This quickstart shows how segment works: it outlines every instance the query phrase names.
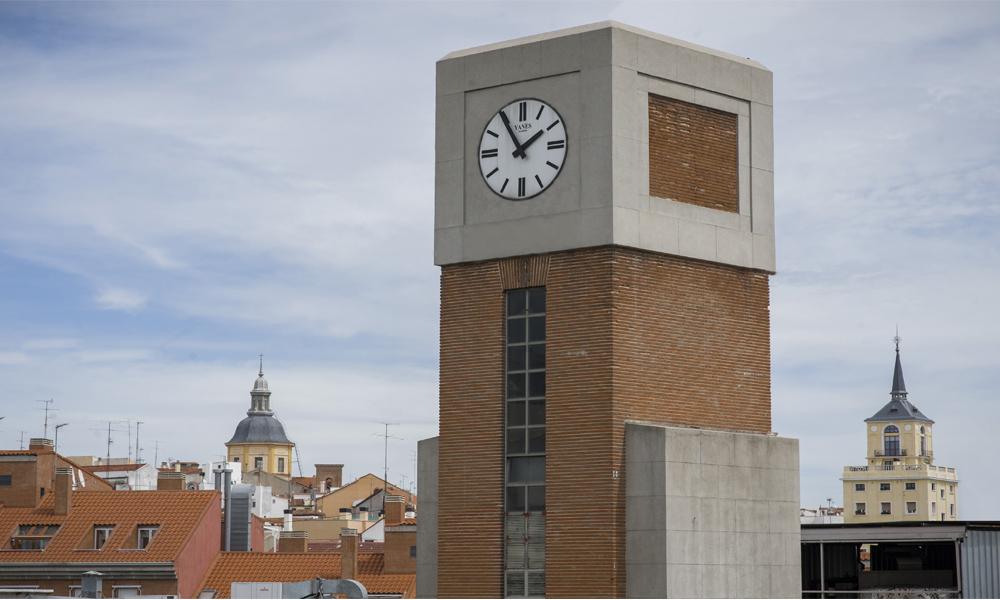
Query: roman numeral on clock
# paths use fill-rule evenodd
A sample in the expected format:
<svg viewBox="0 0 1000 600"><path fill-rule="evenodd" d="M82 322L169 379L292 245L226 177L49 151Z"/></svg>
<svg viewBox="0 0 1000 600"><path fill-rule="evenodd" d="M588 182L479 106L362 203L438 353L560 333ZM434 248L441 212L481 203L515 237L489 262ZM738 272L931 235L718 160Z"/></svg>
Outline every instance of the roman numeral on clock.
<svg viewBox="0 0 1000 600"><path fill-rule="evenodd" d="M551 141L547 142L547 149L551 150L554 149L565 148L565 140L558 140L556 141Z"/></svg>
<svg viewBox="0 0 1000 600"><path fill-rule="evenodd" d="M495 168L491 171L485 176L487 179L497 172L499 169L497 168Z"/></svg>
<svg viewBox="0 0 1000 600"><path fill-rule="evenodd" d="M519 103L519 121L523 121L527 120L527 103L523 101Z"/></svg>
<svg viewBox="0 0 1000 600"><path fill-rule="evenodd" d="M540 189L543 188L544 188L544 186L539 176L539 175L536 174L534 177Z"/></svg>
<svg viewBox="0 0 1000 600"><path fill-rule="evenodd" d="M538 120L541 116L544 110L545 106L543 105L541 106L540 106L535 118L535 120Z"/></svg>
<svg viewBox="0 0 1000 600"><path fill-rule="evenodd" d="M520 177L518 180L518 196L522 198L525 194L525 177Z"/></svg>
<svg viewBox="0 0 1000 600"><path fill-rule="evenodd" d="M481 151L481 157L483 158L496 157L498 154L498 149L487 149Z"/></svg>
<svg viewBox="0 0 1000 600"><path fill-rule="evenodd" d="M504 182L503 183L500 188L500 193L503 193L509 182L509 178L505 178Z"/></svg>

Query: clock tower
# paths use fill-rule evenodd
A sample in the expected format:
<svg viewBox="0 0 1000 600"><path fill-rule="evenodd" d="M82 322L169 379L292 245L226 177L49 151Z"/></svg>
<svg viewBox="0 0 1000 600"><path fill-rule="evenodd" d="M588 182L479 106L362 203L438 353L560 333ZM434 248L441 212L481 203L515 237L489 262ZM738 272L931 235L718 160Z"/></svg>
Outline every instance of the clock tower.
<svg viewBox="0 0 1000 600"><path fill-rule="evenodd" d="M769 306L769 278L775 271L773 212L772 73L752 61L609 21L451 53L437 63L434 262L441 267L440 358L440 436L419 444L418 595L448 597L550 597L786 596L799 595L798 441L775 437L771 430Z"/></svg>

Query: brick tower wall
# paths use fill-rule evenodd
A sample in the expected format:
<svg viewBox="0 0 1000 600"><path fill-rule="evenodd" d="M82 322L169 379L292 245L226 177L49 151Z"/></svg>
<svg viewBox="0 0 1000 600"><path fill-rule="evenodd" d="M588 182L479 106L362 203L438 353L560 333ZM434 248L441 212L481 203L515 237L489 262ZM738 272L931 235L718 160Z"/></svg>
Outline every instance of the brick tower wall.
<svg viewBox="0 0 1000 600"><path fill-rule="evenodd" d="M624 423L627 418L669 424L763 433L770 432L769 292L766 273L619 247L602 247L549 254L544 270L538 257L443 266L441 285L441 338L438 592L441 596L496 597L502 596L503 532L503 290L544 284L547 289L547 381L546 596L621 596L625 594L624 545Z"/></svg>

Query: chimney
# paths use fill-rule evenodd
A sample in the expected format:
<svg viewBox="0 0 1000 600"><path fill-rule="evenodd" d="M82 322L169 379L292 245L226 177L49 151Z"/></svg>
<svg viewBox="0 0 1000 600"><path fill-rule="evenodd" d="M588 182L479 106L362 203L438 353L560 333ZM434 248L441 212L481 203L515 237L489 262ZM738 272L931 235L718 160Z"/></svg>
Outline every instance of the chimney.
<svg viewBox="0 0 1000 600"><path fill-rule="evenodd" d="M348 528L343 528L340 535L341 541L341 579L357 579L358 575L358 547L359 541L356 529Z"/></svg>
<svg viewBox="0 0 1000 600"><path fill-rule="evenodd" d="M385 496L384 502L385 520L385 526L391 526L401 524L404 518L405 506L403 497L399 496Z"/></svg>
<svg viewBox="0 0 1000 600"><path fill-rule="evenodd" d="M103 598L103 588L102 581L103 573L91 570L82 574L81 579L81 597L86 598Z"/></svg>
<svg viewBox="0 0 1000 600"><path fill-rule="evenodd" d="M315 464L315 483L322 493L326 493L330 491L334 488L338 488L342 486L342 480L343 464Z"/></svg>
<svg viewBox="0 0 1000 600"><path fill-rule="evenodd" d="M68 515L72 506L73 472L72 468L66 467L59 467L55 469L55 503L54 514L59 515Z"/></svg>
<svg viewBox="0 0 1000 600"><path fill-rule="evenodd" d="M285 553L302 553L307 552L307 539L308 533L305 531L282 531L279 533L278 548L278 552Z"/></svg>
<svg viewBox="0 0 1000 600"><path fill-rule="evenodd" d="M364 522L369 520L369 512L367 508L359 508L358 516L358 520Z"/></svg>
<svg viewBox="0 0 1000 600"><path fill-rule="evenodd" d="M29 441L29 450L41 453L49 452L53 452L53 441L46 438L31 438Z"/></svg>
<svg viewBox="0 0 1000 600"><path fill-rule="evenodd" d="M179 491L185 489L185 474L172 471L164 472L162 471L158 473L157 484L157 489L162 491L169 490Z"/></svg>
<svg viewBox="0 0 1000 600"><path fill-rule="evenodd" d="M283 531L293 531L293 509L289 508L284 510L283 525Z"/></svg>
<svg viewBox="0 0 1000 600"><path fill-rule="evenodd" d="M339 518L343 520L352 520L353 516L353 512L351 508L340 508L339 513Z"/></svg>

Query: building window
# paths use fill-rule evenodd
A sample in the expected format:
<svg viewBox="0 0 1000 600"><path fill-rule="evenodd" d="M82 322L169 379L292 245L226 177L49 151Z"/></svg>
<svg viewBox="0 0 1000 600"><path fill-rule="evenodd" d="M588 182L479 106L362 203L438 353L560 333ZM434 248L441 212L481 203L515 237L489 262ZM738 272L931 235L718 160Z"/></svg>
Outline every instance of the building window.
<svg viewBox="0 0 1000 600"><path fill-rule="evenodd" d="M908 491L912 491L916 490L916 483L914 482L906 482L905 485L905 490Z"/></svg>
<svg viewBox="0 0 1000 600"><path fill-rule="evenodd" d="M949 512L950 516L954 517L955 515L954 504L950 504L949 507Z"/></svg>
<svg viewBox="0 0 1000 600"><path fill-rule="evenodd" d="M4 487L12 485L12 475L0 475L0 486L4 486Z"/></svg>
<svg viewBox="0 0 1000 600"><path fill-rule="evenodd" d="M932 502L931 505L931 517L933 518L937 513L937 511L936 502Z"/></svg>
<svg viewBox="0 0 1000 600"><path fill-rule="evenodd" d="M15 533L10 539L10 548L16 550L44 550L52 538L59 531L59 525L41 524L29 524L27 525L19 525Z"/></svg>
<svg viewBox="0 0 1000 600"><path fill-rule="evenodd" d="M93 546L95 550L99 550L104 547L105 544L110 537L113 530L113 526L101 526L95 525L93 533Z"/></svg>
<svg viewBox="0 0 1000 600"><path fill-rule="evenodd" d="M240 457L236 456L235 456L231 458L232 463L233 462L238 463L240 462Z"/></svg>
<svg viewBox="0 0 1000 600"><path fill-rule="evenodd" d="M941 499L944 499L945 497L945 490L943 487L940 491Z"/></svg>
<svg viewBox="0 0 1000 600"><path fill-rule="evenodd" d="M137 548L141 550L147 549L158 531L159 526L146 525L137 527Z"/></svg>
<svg viewBox="0 0 1000 600"><path fill-rule="evenodd" d="M855 504L855 515L861 516L866 515L866 503L860 502Z"/></svg>
<svg viewBox="0 0 1000 600"><path fill-rule="evenodd" d="M884 430L884 456L900 456L900 445L899 430L897 426L893 425L889 425Z"/></svg>
<svg viewBox="0 0 1000 600"><path fill-rule="evenodd" d="M906 502L906 513L909 515L913 515L917 513L917 502Z"/></svg>
<svg viewBox="0 0 1000 600"><path fill-rule="evenodd" d="M141 586L113 586L113 598L138 598L141 594Z"/></svg>
<svg viewBox="0 0 1000 600"><path fill-rule="evenodd" d="M884 482L880 483L880 491L891 491L891 484L887 482Z"/></svg>
<svg viewBox="0 0 1000 600"><path fill-rule="evenodd" d="M546 313L546 291L544 287L507 291L506 297L505 387L506 391L505 410L506 499L505 522L505 593L507 597L544 597L545 473Z"/></svg>
<svg viewBox="0 0 1000 600"><path fill-rule="evenodd" d="M417 548L414 544L413 546L410 546L409 553L410 558L416 558L417 554Z"/></svg>
<svg viewBox="0 0 1000 600"><path fill-rule="evenodd" d="M855 491L860 492L866 491L865 490L865 484L863 483L856 483L855 486Z"/></svg>
<svg viewBox="0 0 1000 600"><path fill-rule="evenodd" d="M280 473L284 473L285 471L285 458L280 456L277 460L278 468L278 472Z"/></svg>
<svg viewBox="0 0 1000 600"><path fill-rule="evenodd" d="M259 469L257 470L263 469L264 462L264 458L262 457L255 457L254 460L254 469Z"/></svg>
<svg viewBox="0 0 1000 600"><path fill-rule="evenodd" d="M890 515L891 513L891 503L889 502L882 502L881 505L881 509L880 514L883 515Z"/></svg>
<svg viewBox="0 0 1000 600"><path fill-rule="evenodd" d="M932 491L936 490L936 484L932 482L931 485L931 489Z"/></svg>

